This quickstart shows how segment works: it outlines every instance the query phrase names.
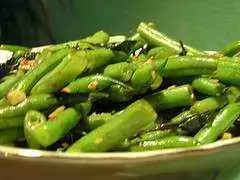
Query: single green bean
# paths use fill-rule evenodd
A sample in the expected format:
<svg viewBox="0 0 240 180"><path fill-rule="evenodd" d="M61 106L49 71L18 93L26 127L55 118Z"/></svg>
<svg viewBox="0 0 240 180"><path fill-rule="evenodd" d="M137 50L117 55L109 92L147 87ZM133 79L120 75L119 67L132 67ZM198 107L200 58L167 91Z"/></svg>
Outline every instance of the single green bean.
<svg viewBox="0 0 240 180"><path fill-rule="evenodd" d="M39 111L31 110L26 113L24 121L24 134L27 141L29 147L33 149L40 149L42 146L40 144L33 135L33 132L36 127L41 125L45 123L47 121L45 116L41 113Z"/></svg>
<svg viewBox="0 0 240 180"><path fill-rule="evenodd" d="M188 126L188 122L193 123L194 126L197 127L201 127L203 122L206 123L206 120L208 120L212 118L212 115L210 114L204 114L207 113L213 112L221 108L227 104L227 99L224 97L209 97L202 100L195 102L192 107L188 110L182 112L170 120L170 123L175 124L179 124L184 123L183 126L185 125Z"/></svg>
<svg viewBox="0 0 240 180"><path fill-rule="evenodd" d="M193 105L190 109L192 112L196 112L201 113L209 111L214 111L221 108L227 104L227 98L223 96L221 97L209 97L199 101L195 102Z"/></svg>
<svg viewBox="0 0 240 180"><path fill-rule="evenodd" d="M200 144L206 144L211 143L215 141L216 141L216 137L215 135L216 133L214 129L210 127L212 126L210 125L207 124L207 125L200 130L194 137L195 140Z"/></svg>
<svg viewBox="0 0 240 180"><path fill-rule="evenodd" d="M177 124L181 123L182 122L187 118L192 116L193 112L189 110L185 110L187 111L184 111L180 113L174 117L170 120L170 123Z"/></svg>
<svg viewBox="0 0 240 180"><path fill-rule="evenodd" d="M112 120L98 128L92 131L73 144L66 152L68 153L81 152L103 152L108 150L116 146L122 142L127 138L133 135L140 129L147 125L152 121L154 121L157 117L157 115L149 104L144 100L138 100L126 108L120 113L116 116Z"/></svg>
<svg viewBox="0 0 240 180"><path fill-rule="evenodd" d="M134 145L129 148L130 151L147 151L164 149L171 148L179 148L196 146L197 144L197 142L193 139L195 138L184 136L170 136L158 140L152 141L145 141L141 142L137 145Z"/></svg>
<svg viewBox="0 0 240 180"><path fill-rule="evenodd" d="M147 132L141 135L139 139L141 140L139 141L153 141L161 139L167 136L177 135L175 134L177 133L170 129L166 130L160 130Z"/></svg>
<svg viewBox="0 0 240 180"><path fill-rule="evenodd" d="M1 50L6 50L14 52L16 52L20 50L23 51L28 51L29 49L29 48L22 46L15 45L5 44L1 44L0 47Z"/></svg>
<svg viewBox="0 0 240 180"><path fill-rule="evenodd" d="M236 42L232 42L232 43L227 45L225 48L220 51L220 53L224 55L225 56L232 57L238 54L239 54L240 50L240 41L234 41Z"/></svg>
<svg viewBox="0 0 240 180"><path fill-rule="evenodd" d="M107 44L109 40L110 37L109 36L106 32L102 31L99 31L97 32L91 36L87 37L81 40L84 42L85 42L96 45L102 45L102 46Z"/></svg>
<svg viewBox="0 0 240 180"><path fill-rule="evenodd" d="M128 86L123 86L119 84L113 84L115 85L111 85L107 90L107 91L109 94L109 99L114 102L121 102L128 101L132 99L134 95L134 91L132 87Z"/></svg>
<svg viewBox="0 0 240 180"><path fill-rule="evenodd" d="M222 109L217 115L210 126L208 126L199 131L195 136L195 138L200 144L204 144L209 143L216 141L219 136L223 133L230 128L234 121L239 117L240 113L240 103L231 103Z"/></svg>
<svg viewBox="0 0 240 180"><path fill-rule="evenodd" d="M179 42L177 42L171 39L165 35L158 31L146 24L142 22L138 27L137 31L140 35L141 36L149 42L150 44L159 46L160 45L166 46L170 48L179 53L181 53L182 52L182 48ZM189 55L196 55L194 54L204 55L205 53L191 47L186 45L184 45L184 47L187 51Z"/></svg>
<svg viewBox="0 0 240 180"><path fill-rule="evenodd" d="M187 85L182 85L184 86L173 87L160 91L146 97L145 99L153 106L155 110L159 111L159 110L172 108L177 107L188 106L192 104L195 100L194 94L193 94L191 86Z"/></svg>
<svg viewBox="0 0 240 180"><path fill-rule="evenodd" d="M117 80L124 82L126 82L130 80L136 68L136 66L134 64L125 62L119 62L121 63L111 64L106 67L105 68L103 74L105 76L110 77Z"/></svg>
<svg viewBox="0 0 240 180"><path fill-rule="evenodd" d="M77 125L77 124L81 118L81 115L73 108L69 108L65 110L60 114L55 119L49 120L39 125L33 127L32 131L32 135L34 138L41 146L46 147L54 143L61 138L72 128Z"/></svg>
<svg viewBox="0 0 240 180"><path fill-rule="evenodd" d="M170 56L178 55L180 53L178 52L177 51L166 46L159 46L154 48L153 48L150 50L149 51L147 55L148 58L151 58L152 57L156 59L165 59L169 57Z"/></svg>
<svg viewBox="0 0 240 180"><path fill-rule="evenodd" d="M198 76L204 74L209 74L214 72L217 68L218 61L217 60L212 58L208 58L193 56L184 56L180 57L169 57L167 63L163 69L163 74L161 74L165 77L194 76ZM160 59L159 59L160 61L162 60Z"/></svg>
<svg viewBox="0 0 240 180"><path fill-rule="evenodd" d="M87 62L87 70L90 72L94 72L97 68L101 68L106 65L107 65L112 62L113 57L114 59L114 54L111 50L103 48L93 50L85 51L83 59L84 58L86 58ZM82 56L82 53L79 52L79 56Z"/></svg>
<svg viewBox="0 0 240 180"><path fill-rule="evenodd" d="M0 144L4 145L7 144L12 143L20 137L23 137L23 132L22 128L10 128L8 129L0 130Z"/></svg>
<svg viewBox="0 0 240 180"><path fill-rule="evenodd" d="M231 61L218 61L217 69L215 73L213 74L214 76L214 78L216 78L223 82L223 83L235 85L240 85L240 64L239 62Z"/></svg>
<svg viewBox="0 0 240 180"><path fill-rule="evenodd" d="M17 117L2 118L0 118L0 129L4 129L17 127L21 127L23 126L24 116L15 116Z"/></svg>
<svg viewBox="0 0 240 180"><path fill-rule="evenodd" d="M153 87L153 89L156 89L161 85L162 81L162 77L158 75L154 69L153 68L152 64L146 64L143 66L138 68L133 74L131 80L131 84L135 90L139 91L143 91L143 92L149 88L149 87ZM159 78L157 83L154 84L154 86L152 86L156 78Z"/></svg>
<svg viewBox="0 0 240 180"><path fill-rule="evenodd" d="M127 86L121 82L109 77L99 74L96 75L92 75L77 79L66 86L62 91L70 94L81 93L88 93L97 91L101 91L110 86L114 84L119 84L123 86Z"/></svg>
<svg viewBox="0 0 240 180"><path fill-rule="evenodd" d="M193 89L203 94L211 96L218 96L222 94L224 89L224 85L220 83L219 82L217 79L212 79L206 78L200 77L202 78L196 78L192 83L192 85Z"/></svg>
<svg viewBox="0 0 240 180"><path fill-rule="evenodd" d="M171 129L167 129L169 130L162 130L148 131L133 139L127 139L119 146L114 147L114 149L112 150L117 151L115 150L119 151L119 150L123 151L127 151L130 146L133 146L139 144L140 142L149 141L155 141L159 140L168 136L172 136L177 135L177 133Z"/></svg>
<svg viewBox="0 0 240 180"><path fill-rule="evenodd" d="M42 110L57 105L57 100L53 95L47 94L37 94L39 95L35 95L31 96L26 99L21 103L15 106L8 106L0 109L0 116L1 118L18 116L23 115L32 109L35 110Z"/></svg>
<svg viewBox="0 0 240 180"><path fill-rule="evenodd" d="M110 120L113 116L113 114L111 113L95 113L91 114L89 117L88 115L87 121L87 125L89 130L92 130L97 128L101 126Z"/></svg>

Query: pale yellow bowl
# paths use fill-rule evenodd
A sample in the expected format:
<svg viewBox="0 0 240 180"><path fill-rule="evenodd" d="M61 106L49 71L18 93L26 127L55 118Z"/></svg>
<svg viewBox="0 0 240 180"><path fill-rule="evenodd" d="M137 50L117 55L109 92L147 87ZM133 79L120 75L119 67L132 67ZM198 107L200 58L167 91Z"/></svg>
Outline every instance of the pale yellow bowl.
<svg viewBox="0 0 240 180"><path fill-rule="evenodd" d="M214 143L199 147L171 149L137 153L88 153L70 154L53 152L27 149L0 146L0 180L13 180L17 179L32 180L49 180L47 179L56 180L95 179L99 180L102 179L106 180L123 179L171 179L179 179L188 180L192 179L211 180L216 177L220 177L230 170L238 165L240 161L240 137L227 140L221 140Z"/></svg>

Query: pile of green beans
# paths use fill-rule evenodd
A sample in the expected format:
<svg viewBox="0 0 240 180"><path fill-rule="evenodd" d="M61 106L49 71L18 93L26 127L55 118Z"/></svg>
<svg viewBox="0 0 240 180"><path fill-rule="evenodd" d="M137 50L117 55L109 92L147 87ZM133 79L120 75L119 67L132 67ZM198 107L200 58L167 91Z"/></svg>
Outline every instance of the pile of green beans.
<svg viewBox="0 0 240 180"><path fill-rule="evenodd" d="M102 30L88 37L79 40L47 46L36 52L34 58L28 59L36 48L30 48L12 45L1 45L0 49L11 51L20 59L20 65L0 80L0 145L4 145L64 152L64 153L125 151L129 152L157 150L171 148L178 148L198 146L205 144L238 136L240 109L240 60L238 56L240 52L239 41L229 44L223 49L210 54L206 51L202 51L170 38L156 29L152 23L142 23L138 26L136 34L129 37L124 35L112 36Z"/></svg>

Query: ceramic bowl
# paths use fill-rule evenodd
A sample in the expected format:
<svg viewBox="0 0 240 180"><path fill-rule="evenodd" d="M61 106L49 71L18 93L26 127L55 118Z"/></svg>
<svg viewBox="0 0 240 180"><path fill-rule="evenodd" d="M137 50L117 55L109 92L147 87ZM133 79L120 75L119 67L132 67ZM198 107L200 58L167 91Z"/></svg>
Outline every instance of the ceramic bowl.
<svg viewBox="0 0 240 180"><path fill-rule="evenodd" d="M163 179L202 180L210 180L220 178L229 171L240 163L240 137L227 140L221 140L214 143L199 147L162 150L148 152L132 153L83 153L75 154L59 153L46 151L26 149L0 146L0 179L7 180L23 179L26 180L46 180L51 179L66 180L85 179L89 180L94 179L107 179L111 180L120 179L155 179L159 180Z"/></svg>

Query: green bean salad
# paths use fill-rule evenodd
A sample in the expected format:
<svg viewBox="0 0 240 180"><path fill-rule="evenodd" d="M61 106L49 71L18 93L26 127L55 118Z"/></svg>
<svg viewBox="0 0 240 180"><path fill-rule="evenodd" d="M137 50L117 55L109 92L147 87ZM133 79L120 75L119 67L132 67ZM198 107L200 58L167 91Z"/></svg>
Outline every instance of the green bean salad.
<svg viewBox="0 0 240 180"><path fill-rule="evenodd" d="M117 152L121 151L132 152L199 146L221 140L233 138L240 135L240 119L240 56L240 40L230 44L221 50L211 53L190 47L180 40L176 41L157 30L154 24L141 22L138 27L136 33L130 36L122 35L110 35L103 31L99 31L92 35L82 39L43 47L38 49L15 45L1 44L0 52L0 145L55 151L67 153L94 152Z"/></svg>

